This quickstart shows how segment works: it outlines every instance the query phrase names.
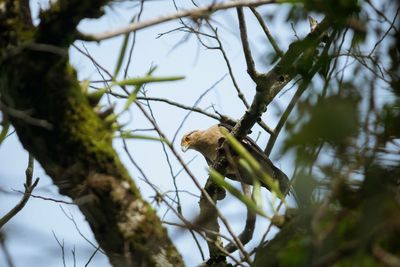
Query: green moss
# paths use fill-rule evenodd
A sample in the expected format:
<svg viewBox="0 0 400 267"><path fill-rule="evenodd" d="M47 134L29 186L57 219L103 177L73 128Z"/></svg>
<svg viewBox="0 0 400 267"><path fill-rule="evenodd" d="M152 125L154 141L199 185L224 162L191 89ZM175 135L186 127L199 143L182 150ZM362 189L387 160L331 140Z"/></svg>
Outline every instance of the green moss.
<svg viewBox="0 0 400 267"><path fill-rule="evenodd" d="M308 250L311 241L307 236L300 236L295 237L287 242L286 246L281 249L278 254L278 259L281 267L302 266L308 266L309 258L309 254Z"/></svg>

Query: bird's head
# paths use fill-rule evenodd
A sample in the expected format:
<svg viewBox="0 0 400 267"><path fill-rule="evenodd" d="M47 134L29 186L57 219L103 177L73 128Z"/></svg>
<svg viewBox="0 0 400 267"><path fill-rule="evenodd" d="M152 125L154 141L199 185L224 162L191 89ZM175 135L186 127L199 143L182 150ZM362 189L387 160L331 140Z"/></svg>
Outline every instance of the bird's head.
<svg viewBox="0 0 400 267"><path fill-rule="evenodd" d="M185 152L189 149L191 149L195 146L196 142L198 139L198 130L196 130L188 133L183 136L181 142L181 148L183 152Z"/></svg>

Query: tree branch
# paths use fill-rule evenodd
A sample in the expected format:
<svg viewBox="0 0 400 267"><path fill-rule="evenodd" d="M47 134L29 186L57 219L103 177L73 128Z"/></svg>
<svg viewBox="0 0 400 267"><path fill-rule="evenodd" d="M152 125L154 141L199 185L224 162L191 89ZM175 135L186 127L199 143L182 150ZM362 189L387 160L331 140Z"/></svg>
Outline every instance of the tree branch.
<svg viewBox="0 0 400 267"><path fill-rule="evenodd" d="M270 32L261 15L254 7L250 7L251 10L255 16L264 32L271 44L276 53L279 57L282 57L284 54L282 50L279 47L277 43Z"/></svg>
<svg viewBox="0 0 400 267"><path fill-rule="evenodd" d="M266 74L258 75L255 80L257 88L256 94L250 107L234 127L231 134L239 140L246 136L249 131L265 111L267 106L287 83L294 77L300 73L302 64L304 60L308 59L309 51L314 51L319 43L321 42L325 32L330 26L326 19L318 25L318 27L301 41L297 41L291 44L288 50L281 59L279 63L275 66ZM201 212L208 215L208 223L213 227L212 230L219 231L217 217L208 201L205 201L203 194L200 201ZM216 203L221 198L217 195L222 191L212 180L209 176L204 189ZM220 154L212 167L222 175L226 176L227 158ZM210 250L216 251L216 246L212 242L208 242ZM218 252L213 255L215 260L218 260L223 254ZM243 246L240 240L237 244ZM242 250L245 249L238 247Z"/></svg>
<svg viewBox="0 0 400 267"><path fill-rule="evenodd" d="M248 40L248 38L245 20L242 8L237 8L237 11L239 23L240 35L242 43L243 50L246 62L247 67L247 71L249 75L253 80L254 81L256 81L259 75L256 70L255 64L253 59L250 47Z"/></svg>
<svg viewBox="0 0 400 267"><path fill-rule="evenodd" d="M208 16L213 13L217 11L237 7L252 6L256 7L257 6L274 3L277 1L273 0L240 0L238 1L233 1L221 3L216 3L202 7L192 9L188 10L182 10L175 13L144 21L130 24L122 28L111 31L105 32L98 34L82 34L78 36L78 39L86 41L100 41L115 37L120 35L150 27L151 26L178 19L188 17L195 19Z"/></svg>
<svg viewBox="0 0 400 267"><path fill-rule="evenodd" d="M24 194L22 198L18 204L0 219L0 229L13 217L19 212L23 209L30 197L31 193L37 185L39 181L39 178L35 178L37 179L32 183L33 169L33 157L29 154L28 166L25 172L26 176L26 181L24 185L25 189Z"/></svg>

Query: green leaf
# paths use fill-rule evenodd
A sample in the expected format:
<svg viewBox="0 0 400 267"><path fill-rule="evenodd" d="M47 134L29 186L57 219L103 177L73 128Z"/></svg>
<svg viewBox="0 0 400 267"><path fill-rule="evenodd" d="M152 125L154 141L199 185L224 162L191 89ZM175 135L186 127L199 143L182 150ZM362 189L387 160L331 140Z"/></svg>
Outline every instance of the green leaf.
<svg viewBox="0 0 400 267"><path fill-rule="evenodd" d="M130 132L122 132L119 137L125 139L140 139L144 140L159 141L163 142L169 145L170 145L169 141L163 138L148 136L144 135L140 135L134 134Z"/></svg>
<svg viewBox="0 0 400 267"><path fill-rule="evenodd" d="M211 168L210 169L210 176L211 178L216 184L225 189L229 192L244 204L248 207L247 208L260 215L264 217L268 217L264 211L258 207L256 203L250 198L247 196L243 194L237 189L230 184L225 181L223 176L215 170Z"/></svg>
<svg viewBox="0 0 400 267"><path fill-rule="evenodd" d="M113 77L116 78L121 68L126 51L128 42L129 40L130 33L126 33L124 36L124 38L121 49L118 59L115 71Z"/></svg>
<svg viewBox="0 0 400 267"><path fill-rule="evenodd" d="M1 132L0 133L0 145L1 145L3 141L4 141L7 136L7 135L9 128L10 124L11 123L7 122L3 125Z"/></svg>
<svg viewBox="0 0 400 267"><path fill-rule="evenodd" d="M161 77L154 77L150 75L155 71L157 67L155 66L148 71L147 75L142 77L124 80L122 81L113 83L112 85L121 85L119 86L131 85L135 86L135 88L131 94L130 94L126 103L125 102L124 110L127 110L130 106L136 99L140 89L141 88L143 84L153 82L159 82L172 81L179 80L184 78L183 76Z"/></svg>
<svg viewBox="0 0 400 267"><path fill-rule="evenodd" d="M134 90L129 96L124 106L124 110L127 110L134 101L136 100L137 96L138 93L141 87L141 85L137 85Z"/></svg>
<svg viewBox="0 0 400 267"><path fill-rule="evenodd" d="M140 86L146 83L164 82L181 80L185 78L184 76L180 76L160 77L155 77L150 75L146 75L146 76L134 78L131 78L120 81L113 82L111 85L113 86L117 85L122 86Z"/></svg>

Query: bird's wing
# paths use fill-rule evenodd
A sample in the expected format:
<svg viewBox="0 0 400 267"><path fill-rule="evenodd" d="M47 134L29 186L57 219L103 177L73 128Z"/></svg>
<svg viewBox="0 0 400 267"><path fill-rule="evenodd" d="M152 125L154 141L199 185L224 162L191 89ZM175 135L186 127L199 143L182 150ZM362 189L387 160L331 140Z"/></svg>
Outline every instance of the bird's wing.
<svg viewBox="0 0 400 267"><path fill-rule="evenodd" d="M288 192L289 186L289 180L285 173L284 173L272 163L272 162L256 143L255 141L247 136L240 141L241 143L246 149L262 166L267 173L274 179L278 180L281 190L284 194ZM218 125L226 128L229 132L234 128L227 124L222 123Z"/></svg>
<svg viewBox="0 0 400 267"><path fill-rule="evenodd" d="M268 163L269 165L273 165L269 158L266 155L256 143L255 141L250 138L250 137L247 136L241 140L240 141L243 146L258 160L262 162ZM230 132L232 131L233 127L228 124L224 123L220 123L219 126L221 126L225 128Z"/></svg>

